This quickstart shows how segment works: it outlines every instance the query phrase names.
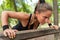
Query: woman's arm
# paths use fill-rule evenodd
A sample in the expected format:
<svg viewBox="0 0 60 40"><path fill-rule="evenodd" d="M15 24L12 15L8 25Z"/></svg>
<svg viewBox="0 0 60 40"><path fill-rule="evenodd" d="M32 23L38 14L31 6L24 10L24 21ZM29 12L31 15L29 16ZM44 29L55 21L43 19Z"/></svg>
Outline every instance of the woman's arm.
<svg viewBox="0 0 60 40"><path fill-rule="evenodd" d="M8 11L3 11L1 17L2 23L2 27L4 25L8 25L8 18L10 17L11 18L15 18L21 20L25 20L29 18L29 14L26 14L22 12L18 12Z"/></svg>
<svg viewBox="0 0 60 40"><path fill-rule="evenodd" d="M1 17L3 29L4 30L3 33L4 35L9 37L10 38L14 38L16 36L16 32L19 30L13 29L9 29L8 20L9 16L11 18L15 18L21 20L28 20L29 16L29 14L25 14L21 12L17 12L9 11L6 11L2 12L2 13Z"/></svg>

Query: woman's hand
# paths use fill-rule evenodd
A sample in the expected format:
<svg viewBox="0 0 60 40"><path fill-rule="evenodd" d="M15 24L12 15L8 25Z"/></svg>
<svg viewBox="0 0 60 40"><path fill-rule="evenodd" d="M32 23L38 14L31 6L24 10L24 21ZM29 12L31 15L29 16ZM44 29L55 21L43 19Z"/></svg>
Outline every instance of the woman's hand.
<svg viewBox="0 0 60 40"><path fill-rule="evenodd" d="M50 28L58 30L59 27L56 25L51 25Z"/></svg>
<svg viewBox="0 0 60 40"><path fill-rule="evenodd" d="M17 30L13 29L8 29L4 30L3 34L4 32L4 36L8 36L10 38L15 38Z"/></svg>

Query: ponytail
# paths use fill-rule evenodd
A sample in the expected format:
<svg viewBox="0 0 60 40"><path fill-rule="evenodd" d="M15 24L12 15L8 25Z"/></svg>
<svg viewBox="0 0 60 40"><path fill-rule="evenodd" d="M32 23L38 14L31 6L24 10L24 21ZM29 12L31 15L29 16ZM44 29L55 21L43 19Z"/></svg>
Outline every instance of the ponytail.
<svg viewBox="0 0 60 40"><path fill-rule="evenodd" d="M45 3L45 0L39 0L35 8L34 13L36 13L37 5L41 3Z"/></svg>
<svg viewBox="0 0 60 40"><path fill-rule="evenodd" d="M39 0L40 3L45 3L45 0Z"/></svg>

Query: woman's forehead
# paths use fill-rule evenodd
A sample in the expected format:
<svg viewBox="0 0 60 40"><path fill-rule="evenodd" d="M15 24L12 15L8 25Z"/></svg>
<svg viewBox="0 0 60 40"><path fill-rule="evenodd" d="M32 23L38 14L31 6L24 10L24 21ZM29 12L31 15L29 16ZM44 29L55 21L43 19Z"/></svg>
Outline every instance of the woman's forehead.
<svg viewBox="0 0 60 40"><path fill-rule="evenodd" d="M50 17L52 13L52 11L47 11L45 12L41 12L41 14L45 16Z"/></svg>
<svg viewBox="0 0 60 40"><path fill-rule="evenodd" d="M48 11L50 10L43 12L42 11L43 14L50 15L52 14L52 11Z"/></svg>

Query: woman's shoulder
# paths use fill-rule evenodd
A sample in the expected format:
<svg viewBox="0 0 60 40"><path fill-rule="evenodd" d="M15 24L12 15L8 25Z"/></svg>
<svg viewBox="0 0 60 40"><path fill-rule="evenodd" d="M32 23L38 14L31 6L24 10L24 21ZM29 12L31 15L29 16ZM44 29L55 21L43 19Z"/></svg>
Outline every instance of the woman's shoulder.
<svg viewBox="0 0 60 40"><path fill-rule="evenodd" d="M4 11L1 13L8 14L8 16L12 18L23 19L28 19L30 15L30 14L25 12L21 12L9 11Z"/></svg>

